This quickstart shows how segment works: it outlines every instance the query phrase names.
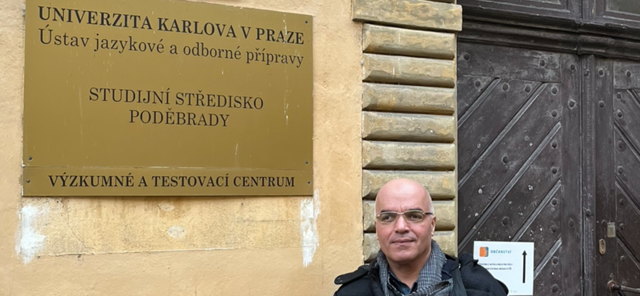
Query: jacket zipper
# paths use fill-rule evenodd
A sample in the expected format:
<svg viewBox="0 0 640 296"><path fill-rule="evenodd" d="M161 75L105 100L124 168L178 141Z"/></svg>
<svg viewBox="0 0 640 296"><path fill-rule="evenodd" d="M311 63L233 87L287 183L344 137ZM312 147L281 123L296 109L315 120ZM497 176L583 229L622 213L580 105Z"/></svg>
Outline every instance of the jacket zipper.
<svg viewBox="0 0 640 296"><path fill-rule="evenodd" d="M435 287L437 288L428 295L434 295L450 286L450 283L448 282L442 282L444 283L440 283ZM437 286L443 284L441 285L443 286L438 288Z"/></svg>

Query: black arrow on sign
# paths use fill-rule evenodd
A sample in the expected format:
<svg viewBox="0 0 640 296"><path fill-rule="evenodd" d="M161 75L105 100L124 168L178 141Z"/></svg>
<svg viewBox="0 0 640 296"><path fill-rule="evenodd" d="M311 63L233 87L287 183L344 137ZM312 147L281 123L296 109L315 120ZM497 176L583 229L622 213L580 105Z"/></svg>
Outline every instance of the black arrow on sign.
<svg viewBox="0 0 640 296"><path fill-rule="evenodd" d="M526 273L526 254L527 256L526 250L524 250L522 256L523 254L523 278L522 282L525 283Z"/></svg>

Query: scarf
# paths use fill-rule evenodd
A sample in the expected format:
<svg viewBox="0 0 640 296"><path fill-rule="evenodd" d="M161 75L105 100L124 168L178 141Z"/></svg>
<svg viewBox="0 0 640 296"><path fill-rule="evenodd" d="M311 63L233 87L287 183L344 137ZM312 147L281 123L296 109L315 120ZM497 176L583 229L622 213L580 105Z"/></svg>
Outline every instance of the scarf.
<svg viewBox="0 0 640 296"><path fill-rule="evenodd" d="M431 253L426 263L421 270L417 282L418 286L416 291L408 294L412 296L425 296L430 294L435 286L442 281L442 267L447 259L436 242L432 240L431 243ZM386 257L382 251L379 252L376 260L379 266L379 273L381 285L385 296L390 296L389 286L391 285L389 278L390 277L388 264Z"/></svg>

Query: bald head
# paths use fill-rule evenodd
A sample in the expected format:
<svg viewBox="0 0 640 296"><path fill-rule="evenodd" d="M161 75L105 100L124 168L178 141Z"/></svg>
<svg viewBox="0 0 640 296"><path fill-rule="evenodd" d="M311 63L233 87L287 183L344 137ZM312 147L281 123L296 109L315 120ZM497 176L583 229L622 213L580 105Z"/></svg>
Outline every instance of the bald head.
<svg viewBox="0 0 640 296"><path fill-rule="evenodd" d="M401 179L403 178L393 180L385 184L379 191L376 197L375 208L376 213L382 210L381 205L388 203L390 199L419 199L420 204L424 206L424 210L434 213L433 204L429 193L421 184L409 179Z"/></svg>

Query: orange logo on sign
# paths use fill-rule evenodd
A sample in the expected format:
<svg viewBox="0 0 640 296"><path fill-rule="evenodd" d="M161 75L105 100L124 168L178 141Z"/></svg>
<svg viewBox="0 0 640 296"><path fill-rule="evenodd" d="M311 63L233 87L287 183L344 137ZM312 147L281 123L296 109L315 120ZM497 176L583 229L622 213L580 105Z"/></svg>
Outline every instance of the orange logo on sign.
<svg viewBox="0 0 640 296"><path fill-rule="evenodd" d="M489 251L488 247L480 247L479 252L480 250L480 257L487 257L489 252Z"/></svg>

